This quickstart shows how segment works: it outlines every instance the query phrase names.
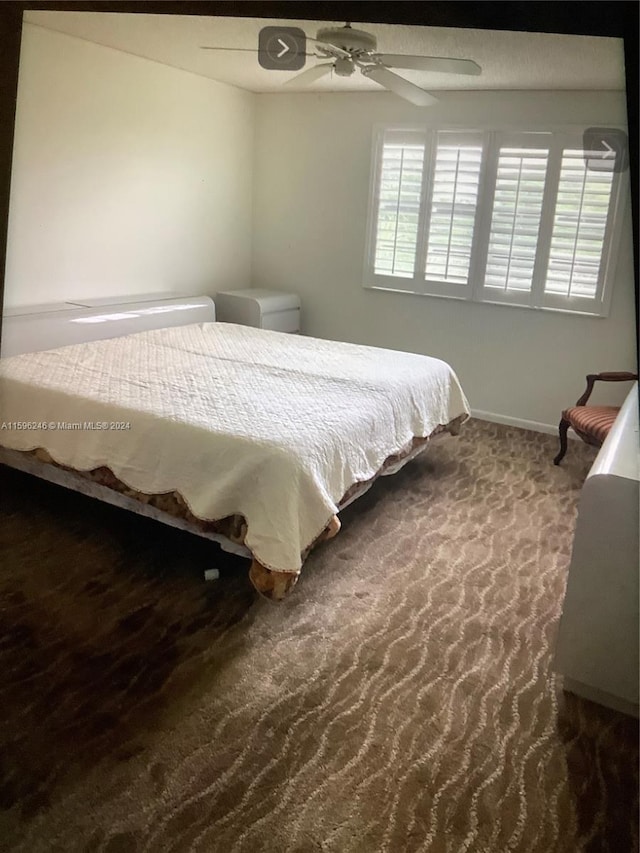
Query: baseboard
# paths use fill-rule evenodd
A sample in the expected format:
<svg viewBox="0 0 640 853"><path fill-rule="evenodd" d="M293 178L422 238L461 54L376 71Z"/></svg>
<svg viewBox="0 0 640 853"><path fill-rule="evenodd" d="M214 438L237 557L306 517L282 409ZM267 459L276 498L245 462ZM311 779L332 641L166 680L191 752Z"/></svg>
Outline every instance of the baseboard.
<svg viewBox="0 0 640 853"><path fill-rule="evenodd" d="M484 411L472 409L471 411L472 417L483 420L533 431L558 436L558 424L547 424ZM578 438L571 429L568 434L568 438L577 440Z"/></svg>

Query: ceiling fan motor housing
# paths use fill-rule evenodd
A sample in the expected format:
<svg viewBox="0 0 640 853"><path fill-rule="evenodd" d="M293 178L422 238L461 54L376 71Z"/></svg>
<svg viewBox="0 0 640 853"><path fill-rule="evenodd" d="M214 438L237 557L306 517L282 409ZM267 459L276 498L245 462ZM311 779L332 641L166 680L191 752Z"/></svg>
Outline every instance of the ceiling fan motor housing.
<svg viewBox="0 0 640 853"><path fill-rule="evenodd" d="M377 46L377 39L369 33L348 27L340 27L338 28L324 28L319 30L317 34L317 40L324 43L335 46L352 53L375 51Z"/></svg>

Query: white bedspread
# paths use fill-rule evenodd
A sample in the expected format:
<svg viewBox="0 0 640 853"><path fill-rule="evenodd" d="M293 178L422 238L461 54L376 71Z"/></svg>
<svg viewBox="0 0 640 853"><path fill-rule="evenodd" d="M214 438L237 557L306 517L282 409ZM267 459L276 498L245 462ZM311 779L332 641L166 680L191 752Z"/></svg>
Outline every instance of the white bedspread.
<svg viewBox="0 0 640 853"><path fill-rule="evenodd" d="M45 448L56 461L81 471L105 465L128 486L146 493L180 492L196 517L209 520L241 513L248 523L246 545L260 562L274 570L299 571L302 551L314 541L337 510L337 504L352 484L374 477L387 457L405 448L414 436L425 436L469 410L454 371L443 361L424 356L217 323L208 323L151 331L0 360L0 445L17 450ZM126 429L64 428L60 424L94 424L131 424Z"/></svg>

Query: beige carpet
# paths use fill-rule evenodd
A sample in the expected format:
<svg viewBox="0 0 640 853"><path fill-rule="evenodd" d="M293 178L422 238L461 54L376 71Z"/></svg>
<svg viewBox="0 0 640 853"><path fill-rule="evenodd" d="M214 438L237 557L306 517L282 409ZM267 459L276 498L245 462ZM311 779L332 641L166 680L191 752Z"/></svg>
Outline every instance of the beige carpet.
<svg viewBox="0 0 640 853"><path fill-rule="evenodd" d="M636 721L564 694L550 667L562 603L579 491L595 452L574 441L561 468L552 466L555 438L473 421L458 438L439 438L423 457L377 485L344 513L342 533L311 556L291 598L280 606L257 599L248 581L245 561L219 555L212 544L0 467L0 850L83 851L346 853L500 851L624 853L637 850L638 746ZM221 565L221 580L208 585L202 579L204 568Z"/></svg>

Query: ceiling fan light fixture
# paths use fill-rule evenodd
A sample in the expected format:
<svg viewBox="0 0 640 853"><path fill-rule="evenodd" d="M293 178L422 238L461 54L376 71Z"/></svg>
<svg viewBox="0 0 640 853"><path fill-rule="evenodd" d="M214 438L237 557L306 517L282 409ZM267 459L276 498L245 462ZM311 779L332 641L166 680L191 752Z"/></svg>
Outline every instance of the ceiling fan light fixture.
<svg viewBox="0 0 640 853"><path fill-rule="evenodd" d="M334 64L334 70L336 74L341 77L348 77L353 74L355 69L353 61L351 58L338 58Z"/></svg>

